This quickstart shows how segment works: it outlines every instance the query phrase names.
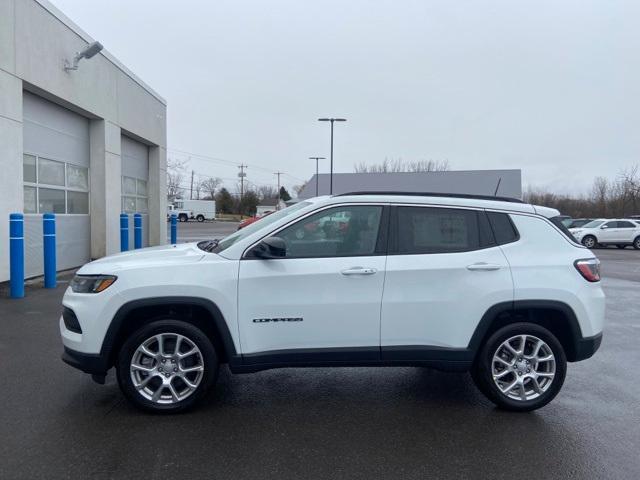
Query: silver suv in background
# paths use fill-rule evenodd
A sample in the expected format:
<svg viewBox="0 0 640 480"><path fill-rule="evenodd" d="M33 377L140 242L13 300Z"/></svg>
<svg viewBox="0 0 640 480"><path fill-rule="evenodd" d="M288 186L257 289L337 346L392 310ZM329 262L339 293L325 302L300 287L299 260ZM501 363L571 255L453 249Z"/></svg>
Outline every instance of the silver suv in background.
<svg viewBox="0 0 640 480"><path fill-rule="evenodd" d="M632 246L636 249L640 249L640 224L633 220L627 219L596 219L578 228L570 228L569 230L576 240L580 242L588 248L593 248L600 246L616 245L618 248L623 249L627 246Z"/></svg>

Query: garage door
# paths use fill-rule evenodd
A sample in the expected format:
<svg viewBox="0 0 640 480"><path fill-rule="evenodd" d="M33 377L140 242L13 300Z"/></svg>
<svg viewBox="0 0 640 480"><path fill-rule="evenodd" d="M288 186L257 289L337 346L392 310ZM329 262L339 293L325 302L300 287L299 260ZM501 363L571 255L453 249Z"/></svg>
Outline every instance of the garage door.
<svg viewBox="0 0 640 480"><path fill-rule="evenodd" d="M130 214L129 221L129 232L130 236L129 241L130 248L133 248L134 242L134 235L133 214L138 213L142 214L143 236L143 247L149 246L148 240L149 236L148 227L148 192L149 152L147 146L126 136L122 136L121 145L122 171L122 212Z"/></svg>
<svg viewBox="0 0 640 480"><path fill-rule="evenodd" d="M90 260L89 173L89 123L88 119L33 94L24 91L23 100L23 150L25 233L25 273L28 278L43 274L42 213L57 213L57 268L61 270L81 265Z"/></svg>

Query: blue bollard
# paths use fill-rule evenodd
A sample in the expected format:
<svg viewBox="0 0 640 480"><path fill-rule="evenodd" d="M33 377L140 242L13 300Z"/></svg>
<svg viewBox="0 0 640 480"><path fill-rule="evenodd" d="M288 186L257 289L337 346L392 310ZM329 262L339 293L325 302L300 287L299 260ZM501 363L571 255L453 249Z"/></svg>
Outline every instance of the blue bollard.
<svg viewBox="0 0 640 480"><path fill-rule="evenodd" d="M10 298L24 298L24 223L23 214L19 213L12 213L10 216Z"/></svg>
<svg viewBox="0 0 640 480"><path fill-rule="evenodd" d="M56 275L56 244L55 221L55 214L49 213L45 213L43 216L43 234L44 256L44 288L56 288L57 284Z"/></svg>
<svg viewBox="0 0 640 480"><path fill-rule="evenodd" d="M176 214L171 214L170 221L171 240L171 244L176 244L177 242L177 218Z"/></svg>
<svg viewBox="0 0 640 480"><path fill-rule="evenodd" d="M120 234L121 252L129 251L129 218L127 214L121 213L120 216Z"/></svg>
<svg viewBox="0 0 640 480"><path fill-rule="evenodd" d="M142 215L137 212L134 216L134 249L138 249L142 248Z"/></svg>

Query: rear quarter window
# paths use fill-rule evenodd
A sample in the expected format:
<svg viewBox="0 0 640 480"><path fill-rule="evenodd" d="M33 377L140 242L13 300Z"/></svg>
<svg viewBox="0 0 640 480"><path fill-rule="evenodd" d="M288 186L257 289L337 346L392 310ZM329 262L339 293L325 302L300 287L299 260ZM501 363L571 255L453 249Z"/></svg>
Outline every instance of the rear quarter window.
<svg viewBox="0 0 640 480"><path fill-rule="evenodd" d="M495 212L486 212L496 240L499 245L503 245L517 241L519 238L519 233L509 215L505 213Z"/></svg>

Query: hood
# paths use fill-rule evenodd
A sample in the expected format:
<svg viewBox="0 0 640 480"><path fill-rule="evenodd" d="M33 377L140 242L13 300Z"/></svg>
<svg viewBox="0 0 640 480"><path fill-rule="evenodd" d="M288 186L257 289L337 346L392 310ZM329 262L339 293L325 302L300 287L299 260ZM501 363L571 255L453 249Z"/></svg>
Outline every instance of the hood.
<svg viewBox="0 0 640 480"><path fill-rule="evenodd" d="M206 254L198 248L196 243L185 243L177 245L166 245L135 250L112 255L93 261L83 266L78 272L80 274L109 274L125 269L151 266L158 265L169 266L179 264L191 263L200 261Z"/></svg>

